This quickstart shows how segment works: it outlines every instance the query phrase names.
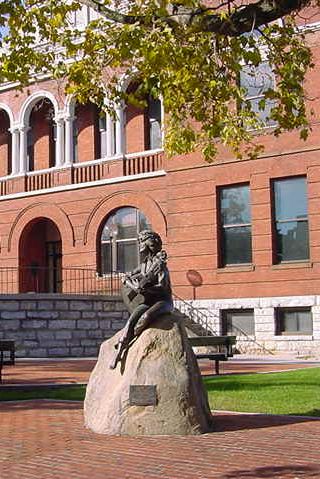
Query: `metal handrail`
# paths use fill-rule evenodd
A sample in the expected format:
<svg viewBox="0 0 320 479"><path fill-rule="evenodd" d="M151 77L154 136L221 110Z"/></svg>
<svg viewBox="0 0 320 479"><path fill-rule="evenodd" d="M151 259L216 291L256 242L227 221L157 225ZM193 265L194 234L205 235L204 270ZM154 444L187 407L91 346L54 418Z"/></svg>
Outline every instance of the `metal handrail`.
<svg viewBox="0 0 320 479"><path fill-rule="evenodd" d="M174 294L173 297L175 304L176 308L183 314L189 318L195 323L200 325L203 329L204 334L200 335L212 335L217 336L218 332L209 327L209 321L212 314L208 308L205 308L206 314L204 312L187 301ZM244 336L248 342L254 343L260 349L269 354L274 355L274 352L270 350L260 343L254 338L250 335L246 333L243 329L237 326L233 326L233 328Z"/></svg>
<svg viewBox="0 0 320 479"><path fill-rule="evenodd" d="M243 329L238 326L233 325L233 329L236 331L240 332L242 336L245 336L247 341L255 344L262 350L269 354L274 355L274 352L265 347L264 345L260 343L251 335L247 334Z"/></svg>
<svg viewBox="0 0 320 479"><path fill-rule="evenodd" d="M194 306L189 302L183 299L177 295L173 293L173 298L175 305L176 309L180 310L180 313L188 317L190 320L199 325L203 328L203 336L207 335L211 335L216 336L219 334L209 326L209 320L211 315L209 310L206 307L206 313Z"/></svg>
<svg viewBox="0 0 320 479"><path fill-rule="evenodd" d="M33 292L34 293L51 293L100 295L115 296L120 295L122 274L113 271L106 275L100 275L95 269L76 267L69 267L53 268L41 266L34 264L29 266L15 267L0 267L0 294L12 294Z"/></svg>

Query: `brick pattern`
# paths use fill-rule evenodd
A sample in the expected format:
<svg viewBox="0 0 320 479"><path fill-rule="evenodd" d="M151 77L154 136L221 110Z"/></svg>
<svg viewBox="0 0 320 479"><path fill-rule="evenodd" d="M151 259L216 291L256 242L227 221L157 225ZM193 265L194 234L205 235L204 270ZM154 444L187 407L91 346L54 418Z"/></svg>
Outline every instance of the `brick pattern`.
<svg viewBox="0 0 320 479"><path fill-rule="evenodd" d="M0 442L0 469L3 476L12 479L34 479L38 477L49 479L71 478L78 479L103 479L110 478L119 479L256 479L269 478L276 479L315 479L320 477L319 449L320 445L320 421L293 417L252 415L221 413L215 415L215 433L198 436L173 436L125 437L96 435L83 427L82 403L35 401L16 403L1 403L0 408L1 421Z"/></svg>
<svg viewBox="0 0 320 479"><path fill-rule="evenodd" d="M98 136L99 134L97 122L98 113L93 105L77 105L76 110L76 123L78 134L78 161L79 163L88 161L96 159L100 157L100 152L98 152Z"/></svg>
<svg viewBox="0 0 320 479"><path fill-rule="evenodd" d="M0 305L0 339L14 339L17 344L17 357L83 357L96 356L102 341L110 337L124 326L128 314L121 300L90 296L40 295L19 295L3 296Z"/></svg>

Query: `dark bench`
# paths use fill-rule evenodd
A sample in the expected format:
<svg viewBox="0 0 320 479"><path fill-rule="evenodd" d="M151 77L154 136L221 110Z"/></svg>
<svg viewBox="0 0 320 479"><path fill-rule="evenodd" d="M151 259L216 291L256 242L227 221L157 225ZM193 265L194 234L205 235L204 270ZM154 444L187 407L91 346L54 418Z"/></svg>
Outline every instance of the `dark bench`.
<svg viewBox="0 0 320 479"><path fill-rule="evenodd" d="M13 340L0 340L0 384L2 381L2 369L4 365L14 365L15 363L15 341Z"/></svg>
<svg viewBox="0 0 320 479"><path fill-rule="evenodd" d="M202 353L196 354L196 359L207 359L215 361L215 373L219 376L219 361L226 361L233 356L233 347L236 343L236 336L198 336L196 337L189 337L189 342L192 347L211 346L216 348L216 352Z"/></svg>

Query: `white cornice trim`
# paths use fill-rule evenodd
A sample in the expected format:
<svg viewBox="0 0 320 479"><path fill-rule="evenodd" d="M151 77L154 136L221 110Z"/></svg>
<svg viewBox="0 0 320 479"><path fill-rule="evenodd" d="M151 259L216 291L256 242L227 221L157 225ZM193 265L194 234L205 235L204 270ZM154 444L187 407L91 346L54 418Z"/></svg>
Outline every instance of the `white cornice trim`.
<svg viewBox="0 0 320 479"><path fill-rule="evenodd" d="M159 171L134 175L117 177L108 179L105 179L89 182L74 184L57 186L57 187L43 189L34 191L17 193L13 194L0 196L0 201L10 200L23 198L47 194L74 190L99 186L111 184L121 183L125 183L131 181L141 180L156 177L166 176L166 170L159 170Z"/></svg>

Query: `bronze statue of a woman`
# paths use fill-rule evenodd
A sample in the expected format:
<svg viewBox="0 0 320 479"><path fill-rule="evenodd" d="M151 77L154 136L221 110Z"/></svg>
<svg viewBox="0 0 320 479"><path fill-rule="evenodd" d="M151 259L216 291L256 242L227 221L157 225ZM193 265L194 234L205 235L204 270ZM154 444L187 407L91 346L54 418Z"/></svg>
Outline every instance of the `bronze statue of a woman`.
<svg viewBox="0 0 320 479"><path fill-rule="evenodd" d="M123 279L122 294L124 302L130 312L130 316L119 340L116 346L115 356L109 366L113 370L121 358L123 351L128 348L132 340L138 336L145 329L161 314L168 313L173 311L173 304L171 287L169 273L166 262L167 258L166 252L162 248L162 241L159 235L155 232L148 230L144 230L139 235L139 249L141 257L141 265L132 272L127 274Z"/></svg>

